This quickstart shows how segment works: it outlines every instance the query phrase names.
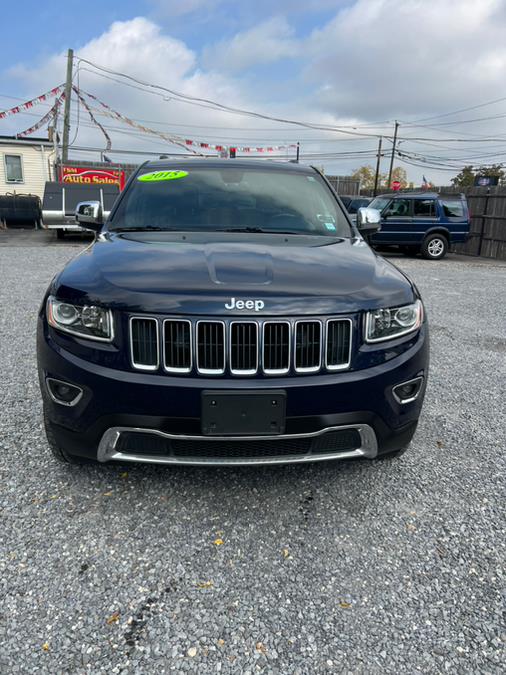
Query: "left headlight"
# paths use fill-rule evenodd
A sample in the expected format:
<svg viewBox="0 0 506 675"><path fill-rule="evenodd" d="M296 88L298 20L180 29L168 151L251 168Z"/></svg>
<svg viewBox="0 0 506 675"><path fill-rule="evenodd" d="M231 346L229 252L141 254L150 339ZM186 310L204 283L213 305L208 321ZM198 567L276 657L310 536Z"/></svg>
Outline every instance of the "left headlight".
<svg viewBox="0 0 506 675"><path fill-rule="evenodd" d="M393 308L378 309L368 312L366 316L366 323L365 332L366 342L371 343L383 341L402 336L411 332L419 328L423 320L423 306L420 299L411 304Z"/></svg>
<svg viewBox="0 0 506 675"><path fill-rule="evenodd" d="M47 318L50 325L58 330L93 340L104 341L112 341L113 337L113 323L111 311L97 306L91 305L80 306L58 300L51 296L47 300Z"/></svg>

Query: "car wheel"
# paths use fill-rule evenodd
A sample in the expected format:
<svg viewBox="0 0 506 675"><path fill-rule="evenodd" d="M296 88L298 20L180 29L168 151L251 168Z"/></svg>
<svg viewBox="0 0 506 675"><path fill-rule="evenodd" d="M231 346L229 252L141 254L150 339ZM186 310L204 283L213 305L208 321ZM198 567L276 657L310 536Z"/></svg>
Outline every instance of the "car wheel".
<svg viewBox="0 0 506 675"><path fill-rule="evenodd" d="M60 240L64 239L65 231L62 229L60 228L56 230L56 235L58 240Z"/></svg>
<svg viewBox="0 0 506 675"><path fill-rule="evenodd" d="M69 464L87 464L92 463L92 460L71 455L58 445L54 436L49 419L45 410L44 409L43 415L45 431L48 445L53 456L57 460L62 463Z"/></svg>
<svg viewBox="0 0 506 675"><path fill-rule="evenodd" d="M435 234L427 236L422 244L421 251L424 258L431 260L437 260L442 258L446 255L448 248L448 241L444 235L440 234Z"/></svg>

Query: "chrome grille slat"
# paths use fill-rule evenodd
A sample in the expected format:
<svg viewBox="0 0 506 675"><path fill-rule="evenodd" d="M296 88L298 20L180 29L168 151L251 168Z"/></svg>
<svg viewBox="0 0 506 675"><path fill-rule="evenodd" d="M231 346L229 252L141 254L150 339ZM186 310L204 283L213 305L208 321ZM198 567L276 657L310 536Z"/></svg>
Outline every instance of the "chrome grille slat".
<svg viewBox="0 0 506 675"><path fill-rule="evenodd" d="M163 318L134 316L130 318L130 354L133 367L142 370L157 370L161 363L167 373L188 374L195 370L201 375L223 375L228 371L231 375L252 376L260 372L267 376L315 373L323 369L328 372L347 369L351 363L353 324L351 318L307 319L292 320L284 319L254 319L236 320Z"/></svg>
<svg viewBox="0 0 506 675"><path fill-rule="evenodd" d="M196 327L197 334L196 341L196 361L198 371L203 374L223 374L225 371L226 349L225 336L225 324L221 321L198 321Z"/></svg>
<svg viewBox="0 0 506 675"><path fill-rule="evenodd" d="M165 371L179 373L187 373L191 371L192 367L192 325L190 320L178 320L166 319L163 324L164 364Z"/></svg>
<svg viewBox="0 0 506 675"><path fill-rule="evenodd" d="M132 365L136 368L146 370L156 370L159 366L158 324L158 322L155 318L143 317L132 317L130 320L130 345Z"/></svg>
<svg viewBox="0 0 506 675"><path fill-rule="evenodd" d="M277 322L271 321L266 321L263 325L263 372L272 375L277 374L277 375L289 373L290 368L290 323L286 321L281 321Z"/></svg>
<svg viewBox="0 0 506 675"><path fill-rule="evenodd" d="M257 373L258 368L258 355L259 351L258 338L258 324L253 321L246 321L242 322L234 321L230 323L230 350L229 357L231 374L250 375Z"/></svg>
<svg viewBox="0 0 506 675"><path fill-rule="evenodd" d="M352 323L350 319L332 319L327 321L326 328L326 368L330 370L338 370L348 368L351 361L351 333Z"/></svg>
<svg viewBox="0 0 506 675"><path fill-rule="evenodd" d="M322 330L321 322L317 320L309 320L307 321L297 321L295 327L295 347L294 364L296 372L315 372L320 369L321 361L322 337Z"/></svg>

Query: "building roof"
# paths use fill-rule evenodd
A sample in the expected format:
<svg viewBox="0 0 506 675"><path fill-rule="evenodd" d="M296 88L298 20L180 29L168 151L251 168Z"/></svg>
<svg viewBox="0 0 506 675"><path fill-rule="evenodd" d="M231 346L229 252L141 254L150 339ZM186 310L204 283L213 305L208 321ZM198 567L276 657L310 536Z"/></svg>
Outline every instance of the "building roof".
<svg viewBox="0 0 506 675"><path fill-rule="evenodd" d="M0 144L6 144L13 143L11 144L33 145L42 145L53 146L53 144L48 138L36 137L32 136L28 137L18 138L14 135L0 135Z"/></svg>

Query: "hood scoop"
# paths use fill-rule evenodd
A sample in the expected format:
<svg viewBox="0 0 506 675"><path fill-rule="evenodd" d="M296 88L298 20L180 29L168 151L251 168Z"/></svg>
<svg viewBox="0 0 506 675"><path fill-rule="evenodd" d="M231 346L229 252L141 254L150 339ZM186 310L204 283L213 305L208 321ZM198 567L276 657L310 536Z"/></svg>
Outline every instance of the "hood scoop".
<svg viewBox="0 0 506 675"><path fill-rule="evenodd" d="M273 280L273 263L271 255L267 252L257 251L245 251L243 247L237 247L237 252L229 245L226 250L213 247L206 248L205 255L210 278L217 285L248 286L262 286L271 284Z"/></svg>

